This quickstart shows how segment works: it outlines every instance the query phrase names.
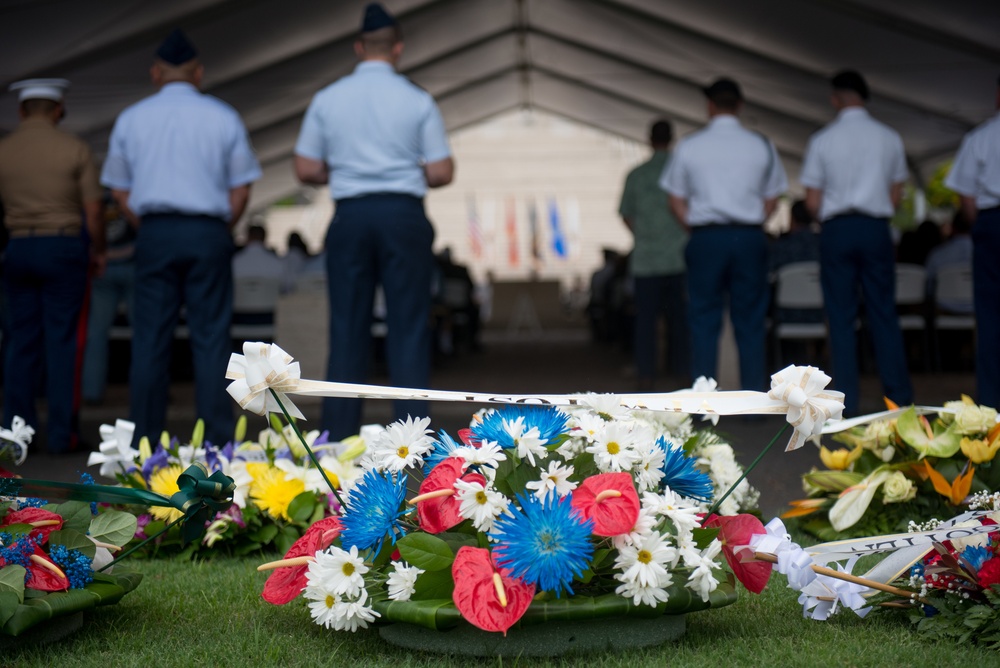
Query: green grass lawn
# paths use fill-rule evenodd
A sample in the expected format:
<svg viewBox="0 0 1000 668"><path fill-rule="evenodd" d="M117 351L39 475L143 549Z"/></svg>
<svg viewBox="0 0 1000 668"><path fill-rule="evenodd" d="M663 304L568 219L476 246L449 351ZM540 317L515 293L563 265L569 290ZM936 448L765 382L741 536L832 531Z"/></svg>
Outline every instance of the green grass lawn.
<svg viewBox="0 0 1000 668"><path fill-rule="evenodd" d="M255 572L256 559L216 559L196 563L173 561L135 561L128 565L146 575L141 585L116 606L91 612L82 630L55 645L0 649L0 667L57 666L143 667L162 666L224 666L228 668L249 668L257 666L394 666L542 665L649 666L877 666L960 666L964 668L997 665L997 653L980 649L926 641L913 631L903 614L877 610L862 620L849 612L824 623L803 619L794 592L784 587L784 577L776 575L767 591L759 597L742 591L740 601L724 609L688 615L688 632L681 641L650 650L569 657L561 661L526 659L515 661L455 659L400 650L383 643L375 629L350 634L330 632L313 624L302 599L280 608L266 603L258 596L266 575Z"/></svg>

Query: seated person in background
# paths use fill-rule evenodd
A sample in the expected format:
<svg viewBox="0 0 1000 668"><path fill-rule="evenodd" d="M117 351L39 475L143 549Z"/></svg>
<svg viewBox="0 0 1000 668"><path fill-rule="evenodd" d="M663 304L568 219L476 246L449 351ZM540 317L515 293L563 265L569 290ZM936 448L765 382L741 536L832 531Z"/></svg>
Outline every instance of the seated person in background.
<svg viewBox="0 0 1000 668"><path fill-rule="evenodd" d="M924 265L931 251L941 243L942 235L939 226L933 221L925 219L916 229L903 233L897 248L897 263L903 263Z"/></svg>
<svg viewBox="0 0 1000 668"><path fill-rule="evenodd" d="M265 246L266 232L265 228L259 225L251 225L248 229L247 244L233 255L232 268L234 281L243 278L269 278L282 279L284 268L281 259L272 251Z"/></svg>
<svg viewBox="0 0 1000 668"><path fill-rule="evenodd" d="M973 243L971 235L971 226L962 213L958 212L953 219L947 241L932 250L926 260L926 293L928 300L932 301L935 293L938 273L941 269L952 266L971 267L973 250ZM973 314L973 304L971 300L967 302L939 302L937 306L954 313Z"/></svg>
<svg viewBox="0 0 1000 668"><path fill-rule="evenodd" d="M793 263L812 261L819 261L819 236L816 232L814 217L809 213L804 200L798 200L792 205L789 230L773 241L769 248L769 271L773 273L783 266Z"/></svg>
<svg viewBox="0 0 1000 668"><path fill-rule="evenodd" d="M286 255L282 259L283 266L282 287L283 293L294 291L298 279L302 274L310 257L309 249L301 236L298 232L291 232L288 238Z"/></svg>

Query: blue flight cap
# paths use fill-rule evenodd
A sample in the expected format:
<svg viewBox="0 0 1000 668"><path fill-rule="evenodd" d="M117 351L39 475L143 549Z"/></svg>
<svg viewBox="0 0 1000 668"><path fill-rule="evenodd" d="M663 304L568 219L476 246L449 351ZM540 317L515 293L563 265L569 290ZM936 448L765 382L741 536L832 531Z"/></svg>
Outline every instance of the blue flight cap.
<svg viewBox="0 0 1000 668"><path fill-rule="evenodd" d="M180 28L175 28L161 44L155 53L157 58L171 65L181 65L194 59L198 56L198 52L185 33Z"/></svg>
<svg viewBox="0 0 1000 668"><path fill-rule="evenodd" d="M362 33L372 32L380 29L397 25L396 20L380 3L374 2L367 5L365 8L361 30Z"/></svg>

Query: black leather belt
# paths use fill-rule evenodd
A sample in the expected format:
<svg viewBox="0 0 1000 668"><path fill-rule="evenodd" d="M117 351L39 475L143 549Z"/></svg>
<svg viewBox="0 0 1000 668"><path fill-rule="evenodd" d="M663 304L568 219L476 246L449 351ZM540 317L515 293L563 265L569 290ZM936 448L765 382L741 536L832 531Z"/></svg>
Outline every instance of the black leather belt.
<svg viewBox="0 0 1000 668"><path fill-rule="evenodd" d="M56 228L35 226L24 228L13 228L8 231L11 238L46 237L68 237L79 236L81 232L81 225L68 225Z"/></svg>

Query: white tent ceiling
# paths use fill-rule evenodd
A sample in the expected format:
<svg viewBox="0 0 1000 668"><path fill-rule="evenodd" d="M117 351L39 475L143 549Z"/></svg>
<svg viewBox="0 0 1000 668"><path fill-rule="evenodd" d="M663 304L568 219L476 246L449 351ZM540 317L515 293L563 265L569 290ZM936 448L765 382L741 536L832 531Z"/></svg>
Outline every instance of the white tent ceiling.
<svg viewBox="0 0 1000 668"><path fill-rule="evenodd" d="M809 135L833 116L827 102L829 75L848 66L864 72L873 91L872 112L901 132L917 181L957 147L963 134L993 111L996 77L1000 70L1000 3L995 0L659 0L385 0L403 26L406 46L401 70L437 97L449 129L456 129L513 108L531 106L634 139L643 139L650 120L661 115L672 119L680 136L702 124L706 113L700 87L721 74L738 79L747 99L744 122L772 137L794 178ZM315 91L354 68L352 45L364 0L0 0L0 135L16 126L15 99L5 90L10 82L34 76L64 76L72 81L65 127L87 139L101 156L117 112L152 92L147 71L156 45L176 25L186 30L201 52L206 67L205 90L235 106L244 117L266 174L253 193L256 206L295 191L290 158L301 116Z"/></svg>

